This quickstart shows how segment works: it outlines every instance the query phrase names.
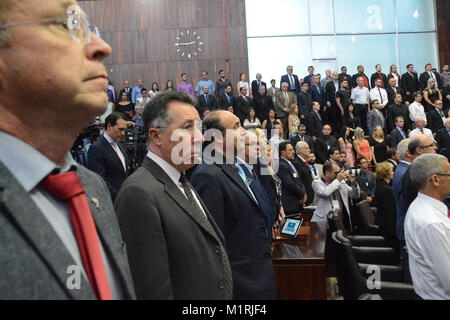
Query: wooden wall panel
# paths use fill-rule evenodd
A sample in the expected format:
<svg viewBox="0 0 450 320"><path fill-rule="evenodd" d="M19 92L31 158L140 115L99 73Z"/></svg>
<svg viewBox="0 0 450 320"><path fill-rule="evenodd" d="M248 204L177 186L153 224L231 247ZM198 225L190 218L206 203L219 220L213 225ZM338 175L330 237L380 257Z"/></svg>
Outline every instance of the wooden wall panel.
<svg viewBox="0 0 450 320"><path fill-rule="evenodd" d="M91 1L80 1L81 6L87 14L91 23L99 27L103 39L111 45L113 54L104 61L111 79L117 90L121 87L124 80L130 80L132 86L136 85L137 78L143 78L145 87L150 88L151 82L156 81L164 88L168 78L178 84L181 73L185 72L189 74L189 80L195 85L199 81L202 70L208 71L210 80L216 81L219 69L227 70L226 52L228 52L229 71L228 75L234 86L241 72L248 73L248 57L245 12L245 0L103 0ZM175 44L177 36L182 32L186 34L187 30L201 37L203 44L201 52L197 51L198 56L192 55L190 59L186 54L182 57L177 51ZM225 5L225 20L224 17L224 3ZM191 53L196 49L192 48Z"/></svg>
<svg viewBox="0 0 450 320"><path fill-rule="evenodd" d="M436 0L436 6L437 26L438 36L439 54L439 58L441 67L446 64L450 64L450 14L450 0Z"/></svg>

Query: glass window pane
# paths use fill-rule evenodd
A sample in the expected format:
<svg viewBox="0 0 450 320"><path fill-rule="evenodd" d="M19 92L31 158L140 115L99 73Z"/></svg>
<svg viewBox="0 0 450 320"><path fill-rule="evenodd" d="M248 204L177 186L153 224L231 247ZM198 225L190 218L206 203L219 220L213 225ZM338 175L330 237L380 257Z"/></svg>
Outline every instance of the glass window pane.
<svg viewBox="0 0 450 320"><path fill-rule="evenodd" d="M365 35L343 36L337 36L337 56L339 68L342 66L347 66L348 70L348 74L352 75L357 73L357 66L362 64L365 68L365 73L369 78L375 71L375 64L381 64L385 74L389 72L390 65L397 63L396 54L396 48L395 35L388 34L390 35Z"/></svg>
<svg viewBox="0 0 450 320"><path fill-rule="evenodd" d="M252 38L248 39L248 44L249 64L249 78L254 79L257 73L261 73L265 82L269 85L271 79L275 79L277 87L279 87L279 82L282 75L286 74L286 69L287 65L292 65L294 69L294 73L303 78L307 72L307 67L311 65L310 44L309 37L277 37L275 38Z"/></svg>
<svg viewBox="0 0 450 320"><path fill-rule="evenodd" d="M288 35L309 34L309 28L307 4L307 0L279 0L275 1L271 0L245 0L246 10L247 32L247 37L262 36Z"/></svg>
<svg viewBox="0 0 450 320"><path fill-rule="evenodd" d="M435 33L426 33L422 34L399 34L399 44L400 66L401 73L406 72L406 65L412 63L415 67L415 69L419 75L423 72L427 63L431 63L433 67L437 67L438 63L436 41L436 37Z"/></svg>
<svg viewBox="0 0 450 320"><path fill-rule="evenodd" d="M333 27L333 10L331 1L327 0L310 0L309 5L311 24L311 34L334 34Z"/></svg>
<svg viewBox="0 0 450 320"><path fill-rule="evenodd" d="M336 30L337 33L361 33L384 32L395 32L394 7L393 0L335 0L335 8Z"/></svg>
<svg viewBox="0 0 450 320"><path fill-rule="evenodd" d="M397 8L398 22L399 32L424 31L435 31L434 1L430 0L397 0Z"/></svg>

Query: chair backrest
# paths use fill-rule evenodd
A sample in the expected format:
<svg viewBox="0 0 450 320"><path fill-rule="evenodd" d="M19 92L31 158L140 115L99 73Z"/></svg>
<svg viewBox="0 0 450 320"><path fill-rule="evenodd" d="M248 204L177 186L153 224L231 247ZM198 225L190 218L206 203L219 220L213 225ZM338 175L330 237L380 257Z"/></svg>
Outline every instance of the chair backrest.
<svg viewBox="0 0 450 320"><path fill-rule="evenodd" d="M334 231L342 230L344 237L347 237L347 233L343 224L341 210L337 209L330 212L328 216L328 224L331 230L331 232L336 232Z"/></svg>
<svg viewBox="0 0 450 320"><path fill-rule="evenodd" d="M360 213L360 216L361 222L364 226L371 225L375 225L375 218L367 200L365 200L358 203L357 206Z"/></svg>
<svg viewBox="0 0 450 320"><path fill-rule="evenodd" d="M350 241L344 236L342 230L337 231L332 233L332 242L335 250L336 262L336 268L337 276L340 292L344 299L355 300L365 293L369 291L366 284L366 280L362 276L357 262L353 254Z"/></svg>

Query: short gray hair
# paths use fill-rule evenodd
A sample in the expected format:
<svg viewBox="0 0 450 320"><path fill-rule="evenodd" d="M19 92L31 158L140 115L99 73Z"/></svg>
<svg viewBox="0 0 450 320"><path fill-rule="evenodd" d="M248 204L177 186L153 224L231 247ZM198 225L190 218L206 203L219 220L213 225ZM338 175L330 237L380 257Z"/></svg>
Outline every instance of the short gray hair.
<svg viewBox="0 0 450 320"><path fill-rule="evenodd" d="M407 156L406 152L408 149L409 139L403 139L397 146L398 153L399 157L400 160L404 160Z"/></svg>
<svg viewBox="0 0 450 320"><path fill-rule="evenodd" d="M297 154L299 150L305 148L305 147L309 147L308 143L304 141L299 141L296 145L295 147Z"/></svg>
<svg viewBox="0 0 450 320"><path fill-rule="evenodd" d="M438 154L423 154L415 159L412 164L410 171L411 179L413 183L418 184L419 190L423 190L427 184L429 177L435 174L440 173L447 169L448 165L448 160L445 156Z"/></svg>

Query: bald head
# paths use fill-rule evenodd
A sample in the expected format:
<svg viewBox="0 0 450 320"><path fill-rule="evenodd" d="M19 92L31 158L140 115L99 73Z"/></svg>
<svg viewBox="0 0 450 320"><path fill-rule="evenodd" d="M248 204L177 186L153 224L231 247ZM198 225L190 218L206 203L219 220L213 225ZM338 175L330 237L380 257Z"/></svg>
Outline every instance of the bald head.
<svg viewBox="0 0 450 320"><path fill-rule="evenodd" d="M433 141L428 135L422 134L421 135L417 135L411 138L410 139L408 146L408 150L412 158L413 159L414 159L423 154L428 153L435 153L436 151L436 147Z"/></svg>

